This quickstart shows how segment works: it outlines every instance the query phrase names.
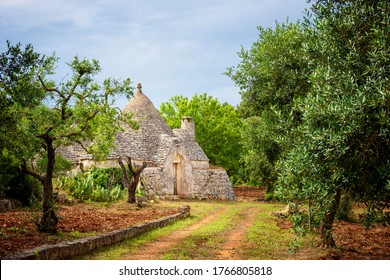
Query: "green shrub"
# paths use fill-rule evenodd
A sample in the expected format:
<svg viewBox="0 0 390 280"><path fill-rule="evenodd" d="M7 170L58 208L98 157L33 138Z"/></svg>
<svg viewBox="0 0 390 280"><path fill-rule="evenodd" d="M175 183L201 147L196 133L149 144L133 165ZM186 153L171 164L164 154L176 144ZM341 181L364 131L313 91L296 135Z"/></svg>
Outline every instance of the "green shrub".
<svg viewBox="0 0 390 280"><path fill-rule="evenodd" d="M93 169L90 173L88 172L81 172L77 173L74 177L63 177L59 179L60 184L60 188L66 190L68 194L77 199L83 200L87 200L99 202L107 202L114 201L120 199L124 196L123 186L119 184L114 184L115 180L107 174L113 171L111 170L102 171L97 169Z"/></svg>
<svg viewBox="0 0 390 280"><path fill-rule="evenodd" d="M34 181L34 179L28 176L21 171L20 167L15 164L10 157L5 154L0 154L0 196L3 196L17 199L22 202L23 205L30 205L33 199L40 199L41 186L39 182Z"/></svg>
<svg viewBox="0 0 390 280"><path fill-rule="evenodd" d="M121 168L112 167L110 168L93 168L91 171L91 176L92 176L95 183L95 184L103 186L108 189L111 189L113 186L118 185L122 185L122 177Z"/></svg>

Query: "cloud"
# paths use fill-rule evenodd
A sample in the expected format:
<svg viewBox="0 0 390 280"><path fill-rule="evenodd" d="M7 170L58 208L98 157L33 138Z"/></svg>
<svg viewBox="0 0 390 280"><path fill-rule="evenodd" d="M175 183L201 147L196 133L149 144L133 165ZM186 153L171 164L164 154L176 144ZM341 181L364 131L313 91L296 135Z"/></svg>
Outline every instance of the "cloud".
<svg viewBox="0 0 390 280"><path fill-rule="evenodd" d="M16 30L22 30L38 28L48 29L52 25L57 26L59 23L72 28L77 27L89 27L94 20L96 10L93 5L86 7L79 4L83 1L72 1L50 0L46 1L26 0L4 0L0 2L0 7L2 11L0 14L1 18L1 24Z"/></svg>
<svg viewBox="0 0 390 280"><path fill-rule="evenodd" d="M284 21L288 15L292 19L302 16L303 8L307 5L306 0L196 0L181 1L177 0L150 0L146 1L126 0L100 0L96 1L84 0L49 0L45 1L33 0L0 0L0 34L13 42L32 43L37 51L50 54L54 51L61 59L60 63L69 62L76 53L81 57L94 58L99 60L103 69L100 77L132 78L135 83L143 82L145 91L156 105L177 94L190 95L197 93L209 92L228 101L230 95L233 104L239 100L237 90L231 80L222 74L228 67L235 65L239 62L236 53L242 45L248 48L257 38L257 26L272 26L276 20ZM59 69L61 78L68 69L63 64Z"/></svg>

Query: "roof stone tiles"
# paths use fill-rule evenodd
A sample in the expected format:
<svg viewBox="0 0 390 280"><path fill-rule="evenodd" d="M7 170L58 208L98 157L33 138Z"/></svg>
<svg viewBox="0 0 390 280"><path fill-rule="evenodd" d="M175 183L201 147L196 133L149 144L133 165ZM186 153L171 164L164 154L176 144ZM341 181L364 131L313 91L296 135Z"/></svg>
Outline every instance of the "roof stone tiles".
<svg viewBox="0 0 390 280"><path fill-rule="evenodd" d="M207 156L189 132L184 129L177 129L171 130L158 111L148 97L142 93L142 86L138 83L137 91L124 108L121 113L133 112L133 119L139 122L140 127L137 131L125 125L123 125L124 131L118 132L115 138L115 149L112 150L107 159L116 159L120 157L130 156L135 160L152 162L158 165L162 164L166 157L172 144L183 146L189 159L197 161L208 161ZM91 159L91 156L84 151L79 145L75 145L60 150L67 158L73 162L77 162L83 160Z"/></svg>

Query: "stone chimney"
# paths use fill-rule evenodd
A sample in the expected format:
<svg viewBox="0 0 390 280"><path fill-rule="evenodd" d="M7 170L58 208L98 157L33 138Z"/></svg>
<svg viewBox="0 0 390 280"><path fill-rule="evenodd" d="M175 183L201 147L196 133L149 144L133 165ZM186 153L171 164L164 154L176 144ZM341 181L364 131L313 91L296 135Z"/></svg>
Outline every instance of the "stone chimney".
<svg viewBox="0 0 390 280"><path fill-rule="evenodd" d="M141 83L138 83L137 86L137 91L138 93L142 93L142 87Z"/></svg>
<svg viewBox="0 0 390 280"><path fill-rule="evenodd" d="M188 132L189 136L195 139L195 126L193 118L188 116L183 116L185 117L182 117L181 125L181 129L186 130Z"/></svg>

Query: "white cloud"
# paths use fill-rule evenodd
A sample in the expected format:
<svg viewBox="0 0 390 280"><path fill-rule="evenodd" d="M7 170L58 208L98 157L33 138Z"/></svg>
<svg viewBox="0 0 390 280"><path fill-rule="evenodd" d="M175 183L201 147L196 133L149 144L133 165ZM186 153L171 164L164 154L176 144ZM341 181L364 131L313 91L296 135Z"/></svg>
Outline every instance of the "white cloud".
<svg viewBox="0 0 390 280"><path fill-rule="evenodd" d="M231 97L232 103L238 102L237 90L231 80L222 74L226 68L238 64L237 52L242 44L248 48L257 38L257 26L272 26L275 20L284 21L288 15L292 19L300 17L306 4L306 0L190 0L186 1L176 0L150 0L146 1L126 0L101 0L97 1L81 0L0 0L0 34L5 37L4 42L0 42L0 49L8 38L12 42L32 43L37 52L52 53L54 50L61 59L61 63L67 62L76 54L82 57L95 58L99 60L103 69L101 76L123 78L130 76L135 83L140 82L144 84L145 91L157 106L174 95L179 94L190 96L196 92L200 93L207 92L228 101Z"/></svg>
<svg viewBox="0 0 390 280"><path fill-rule="evenodd" d="M80 5L81 1L72 1L50 0L45 1L29 0L2 0L0 3L0 24L18 30L37 28L46 28L51 26L60 24L67 25L71 27L89 27L93 21L96 11L93 5L87 7Z"/></svg>

